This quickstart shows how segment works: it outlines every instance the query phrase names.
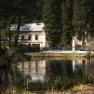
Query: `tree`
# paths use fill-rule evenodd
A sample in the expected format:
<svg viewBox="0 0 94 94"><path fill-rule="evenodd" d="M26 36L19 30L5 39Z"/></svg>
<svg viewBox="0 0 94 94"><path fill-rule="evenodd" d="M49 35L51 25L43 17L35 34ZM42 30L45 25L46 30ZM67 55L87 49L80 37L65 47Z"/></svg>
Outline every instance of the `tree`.
<svg viewBox="0 0 94 94"><path fill-rule="evenodd" d="M64 31L62 38L63 36L64 45L66 46L67 45L71 45L72 36L74 31L73 30L72 19L73 21L73 0L64 0L62 4L62 15L63 29L63 33Z"/></svg>
<svg viewBox="0 0 94 94"><path fill-rule="evenodd" d="M2 16L2 19L6 19L7 18L6 22L5 20L4 20L8 28L8 25L9 27L11 23L13 24L14 23L18 25L17 27L17 31L15 37L15 45L19 44L18 43L18 38L21 24L24 24L26 22L27 18L31 20L31 22L35 19L39 18L36 16L38 16L37 13L38 15L38 10L37 10L40 5L38 6L37 7L37 2L39 1L35 0L31 0L33 1L29 0L28 1L27 3L27 0L14 0L16 1L12 0L7 0L3 1L5 0L0 0L0 19ZM12 17L12 19L10 23L7 24L7 21L9 17L9 21ZM4 25L1 20L0 22L3 26ZM31 11L32 8L33 11Z"/></svg>
<svg viewBox="0 0 94 94"><path fill-rule="evenodd" d="M50 47L58 47L60 44L62 32L62 7L61 9L62 0L44 0L44 7L43 16L45 25L45 29L47 37L47 39L49 42Z"/></svg>
<svg viewBox="0 0 94 94"><path fill-rule="evenodd" d="M93 3L91 1L93 0L81 0L83 1L79 0L74 0L74 7L73 11L74 9L73 14L73 19L74 29L77 34L78 32L79 37L78 38L82 40L83 49L85 47L85 43L86 33L90 34L89 33L90 31L89 30L89 26L91 29L90 25L91 26L90 24L92 19L91 18L91 13L92 15L91 11L91 7L93 7L91 3Z"/></svg>

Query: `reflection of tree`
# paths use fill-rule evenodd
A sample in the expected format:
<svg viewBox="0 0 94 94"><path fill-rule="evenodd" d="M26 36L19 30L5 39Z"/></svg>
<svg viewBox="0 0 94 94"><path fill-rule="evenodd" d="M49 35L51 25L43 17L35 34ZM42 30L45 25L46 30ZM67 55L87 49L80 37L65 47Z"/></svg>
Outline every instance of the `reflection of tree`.
<svg viewBox="0 0 94 94"><path fill-rule="evenodd" d="M86 73L89 81L93 83L94 81L94 58L89 58L91 57L87 58L87 70L86 68L87 73Z"/></svg>
<svg viewBox="0 0 94 94"><path fill-rule="evenodd" d="M49 67L48 65L49 69L48 72L49 70L48 75L48 85L50 88L59 89L60 89L67 86L67 84L68 86L70 82L72 77L73 72L72 71L72 66L71 61L67 61L57 60L53 60L49 61Z"/></svg>
<svg viewBox="0 0 94 94"><path fill-rule="evenodd" d="M46 65L45 60L41 60L37 61L39 60L36 60L32 61L25 61L21 63L21 61L19 64L17 68L17 75L16 75L18 80L16 82L17 86L25 90L27 90L34 91L34 92L38 90L41 91L43 89L44 89L45 74L45 67ZM42 81L40 77L41 76L43 77Z"/></svg>
<svg viewBox="0 0 94 94"><path fill-rule="evenodd" d="M50 60L48 63L48 67L47 72L48 70L47 75L47 85L49 89L62 90L62 89L71 87L76 84L81 83L86 83L88 80L86 73L86 61L83 60L82 63L76 62L76 67L75 65L76 70L74 71L73 72L72 65L72 61L70 60Z"/></svg>
<svg viewBox="0 0 94 94"><path fill-rule="evenodd" d="M21 69L22 67L21 71L15 67L15 63L13 67L10 66L9 68L5 66L6 67L0 68L0 94L9 94L4 92L7 90L13 90L15 86L15 90L16 90L22 94L23 94L23 91L27 90L34 91L34 92L38 90L41 91L47 90L49 89L56 90L60 90L71 87L72 86L79 83L84 83L92 81L94 81L94 72L93 65L94 67L93 60L94 59L89 59L87 60L82 60L79 64L79 62L77 63L76 61L75 66L75 71L73 71L72 66L72 61L70 60L49 60L47 63L46 70L47 68L46 82L40 83L42 82L38 81L35 83L32 82L31 79L32 66L30 62L26 62L28 63L27 68L29 70L27 70L30 74L27 73L27 75L23 72L27 71L25 69L26 67L23 61L21 65ZM33 63L37 65L37 66L33 65L35 66L34 68L44 68L42 67L41 66L38 61ZM40 66L38 67L38 63ZM42 64L43 66L43 63ZM38 73L38 70L37 71Z"/></svg>
<svg viewBox="0 0 94 94"><path fill-rule="evenodd" d="M73 66L75 67L74 71L73 82L75 84L82 83L86 83L88 81L86 72L86 68L87 64L86 66L87 62L84 60L73 60L75 61Z"/></svg>
<svg viewBox="0 0 94 94"><path fill-rule="evenodd" d="M8 94L8 92L6 92L9 88L9 87L13 88L15 82L14 77L13 75L15 74L13 72L10 66L9 68L4 66L5 67L0 68L0 94Z"/></svg>
<svg viewBox="0 0 94 94"><path fill-rule="evenodd" d="M13 63L10 67L4 66L0 68L0 94L12 94L13 91L17 92L16 91L21 93L19 94L24 94L22 92L26 90L27 86L26 88L27 84L27 81L26 83L27 79L28 78L29 80L29 77L25 77L23 74L24 73L19 72L16 68L15 63L13 66Z"/></svg>

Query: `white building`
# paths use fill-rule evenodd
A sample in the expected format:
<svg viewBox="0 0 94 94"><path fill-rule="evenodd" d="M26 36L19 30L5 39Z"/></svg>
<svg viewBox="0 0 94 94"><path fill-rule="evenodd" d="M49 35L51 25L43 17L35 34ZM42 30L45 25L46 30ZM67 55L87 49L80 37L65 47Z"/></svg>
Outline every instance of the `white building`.
<svg viewBox="0 0 94 94"><path fill-rule="evenodd" d="M29 24L25 24L21 26L20 27L19 40L18 39L19 44L24 44L34 46L35 45L40 47L41 48L47 47L46 46L46 36L44 30L44 23L31 23ZM11 30L17 30L17 25L12 25Z"/></svg>
<svg viewBox="0 0 94 94"><path fill-rule="evenodd" d="M77 37L79 36L73 36L72 39L72 51L74 51L78 49L75 47L80 46L81 48L82 44L82 40L78 40ZM80 50L80 49L79 48L79 50Z"/></svg>

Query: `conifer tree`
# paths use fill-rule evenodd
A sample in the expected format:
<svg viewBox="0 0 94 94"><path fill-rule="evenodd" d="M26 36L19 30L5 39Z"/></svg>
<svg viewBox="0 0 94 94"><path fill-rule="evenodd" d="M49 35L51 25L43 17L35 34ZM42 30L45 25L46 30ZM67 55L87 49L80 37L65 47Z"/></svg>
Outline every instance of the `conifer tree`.
<svg viewBox="0 0 94 94"><path fill-rule="evenodd" d="M78 35L78 39L81 39L82 40L83 48L85 47L85 43L86 33L90 33L88 31L88 27L90 27L90 19L91 17L90 16L91 12L90 14L91 7L90 9L91 5L91 0L74 0L74 7L73 11L74 9L73 14L73 20L74 30L77 34L78 32L79 37Z"/></svg>
<svg viewBox="0 0 94 94"><path fill-rule="evenodd" d="M43 12L44 16L42 17L44 17L45 29L47 37L47 39L49 42L49 44L51 47L55 47L59 46L61 40L59 39L61 39L62 31L62 10L61 3L62 5L62 0L44 0L44 11Z"/></svg>
<svg viewBox="0 0 94 94"><path fill-rule="evenodd" d="M65 46L70 45L71 45L72 36L73 32L73 27L72 23L73 17L73 0L64 0L62 4L62 16L63 20L62 18L63 26L63 32L64 32L62 37L63 37L64 44Z"/></svg>

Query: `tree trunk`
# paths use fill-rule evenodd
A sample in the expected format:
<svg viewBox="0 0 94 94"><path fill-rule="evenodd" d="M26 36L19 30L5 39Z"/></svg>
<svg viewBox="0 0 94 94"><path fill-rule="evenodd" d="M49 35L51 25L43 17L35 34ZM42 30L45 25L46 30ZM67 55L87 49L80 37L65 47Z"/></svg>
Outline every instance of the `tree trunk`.
<svg viewBox="0 0 94 94"><path fill-rule="evenodd" d="M83 50L85 50L86 43L85 42L85 32L84 30L82 38L82 42Z"/></svg>
<svg viewBox="0 0 94 94"><path fill-rule="evenodd" d="M1 34L0 36L0 49L1 47Z"/></svg>
<svg viewBox="0 0 94 94"><path fill-rule="evenodd" d="M19 16L18 18L17 29L16 35L15 38L15 45L19 45L18 44L19 32L20 31L21 19L23 17Z"/></svg>

